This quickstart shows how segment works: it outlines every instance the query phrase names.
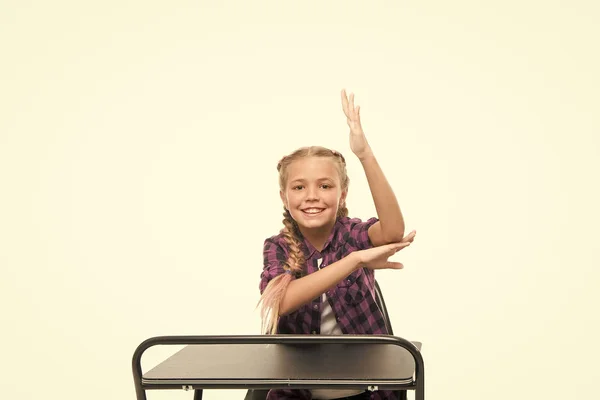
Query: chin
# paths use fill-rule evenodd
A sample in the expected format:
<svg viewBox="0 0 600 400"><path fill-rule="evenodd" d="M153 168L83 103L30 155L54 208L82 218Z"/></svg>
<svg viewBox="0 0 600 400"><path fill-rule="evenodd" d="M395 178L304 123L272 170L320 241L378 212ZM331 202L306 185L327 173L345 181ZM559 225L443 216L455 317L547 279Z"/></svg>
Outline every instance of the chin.
<svg viewBox="0 0 600 400"><path fill-rule="evenodd" d="M293 217L299 226L309 229L313 229L324 228L330 224L335 222L335 215L328 212L325 213L316 218L314 217L307 217L302 211L298 211Z"/></svg>

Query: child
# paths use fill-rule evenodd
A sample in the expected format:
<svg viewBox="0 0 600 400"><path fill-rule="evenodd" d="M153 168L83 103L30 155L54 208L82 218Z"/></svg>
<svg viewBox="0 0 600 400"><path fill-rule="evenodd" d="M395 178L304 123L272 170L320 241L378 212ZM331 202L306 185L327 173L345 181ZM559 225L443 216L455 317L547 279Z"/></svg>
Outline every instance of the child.
<svg viewBox="0 0 600 400"><path fill-rule="evenodd" d="M264 265L260 283L263 329L264 334L387 334L383 314L375 304L374 269L401 269L402 263L387 261L390 256L410 245L415 235L414 231L405 237L403 217L394 194L378 164L362 130L359 107L355 107L353 93L348 97L343 89L342 104L350 130L350 147L363 166L374 201L378 218L373 217L364 222L357 218L349 218L345 202L349 184L344 157L338 152L317 146L302 148L283 158L278 164L280 193L284 208L284 227L278 235L266 239L264 245ZM363 399L396 399L392 391L367 392L352 390L286 390L269 390L268 400L296 398L310 400L355 397Z"/></svg>

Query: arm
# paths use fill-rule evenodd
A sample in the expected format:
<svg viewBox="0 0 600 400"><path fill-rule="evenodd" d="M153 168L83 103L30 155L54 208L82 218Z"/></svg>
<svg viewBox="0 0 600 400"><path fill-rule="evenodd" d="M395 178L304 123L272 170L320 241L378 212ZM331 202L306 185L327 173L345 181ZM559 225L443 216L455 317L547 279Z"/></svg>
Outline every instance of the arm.
<svg viewBox="0 0 600 400"><path fill-rule="evenodd" d="M394 193L376 159L372 154L360 159L364 169L373 199L379 221L369 228L369 236L374 246L378 246L382 244L402 241L405 229L403 217L397 200Z"/></svg>
<svg viewBox="0 0 600 400"><path fill-rule="evenodd" d="M321 295L359 268L361 264L356 252L354 252L340 260L318 271L305 276L301 278L292 280L289 284L280 305L279 315L285 315L292 312Z"/></svg>
<svg viewBox="0 0 600 400"><path fill-rule="evenodd" d="M379 269L403 269L403 263L388 261L388 258L405 247L409 246L411 241L403 241L384 245L363 250L355 251L338 261L316 272L290 282L280 305L280 315L284 315L292 312L321 295L356 270L360 268Z"/></svg>
<svg viewBox="0 0 600 400"><path fill-rule="evenodd" d="M405 229L403 217L395 195L377 161L366 139L360 121L360 107L354 107L354 94L348 98L344 89L342 95L342 105L350 130L350 145L353 152L359 159L364 169L376 209L379 221L369 228L369 236L374 246L402 241Z"/></svg>
<svg viewBox="0 0 600 400"><path fill-rule="evenodd" d="M285 289L274 296L279 298L279 316L289 314L320 296L339 282L351 274L362 265L358 254L354 252L318 271L299 278L292 275L290 281ZM278 277L285 277L284 261L288 256L285 250L287 245L280 241L270 238L265 240L263 252L264 264L259 287L262 296L272 280Z"/></svg>
<svg viewBox="0 0 600 400"><path fill-rule="evenodd" d="M358 269L364 267L374 269L400 269L404 267L401 263L388 261L388 258L403 248L410 245L410 241L399 242L363 250L355 251L338 261L329 265L325 268L300 278L293 278L285 290L279 309L279 315L285 315L294 311L318 297L337 284ZM281 261L282 248L267 239L265 243L266 255L266 263L262 275L260 289L262 293L270 280L283 273L283 269Z"/></svg>

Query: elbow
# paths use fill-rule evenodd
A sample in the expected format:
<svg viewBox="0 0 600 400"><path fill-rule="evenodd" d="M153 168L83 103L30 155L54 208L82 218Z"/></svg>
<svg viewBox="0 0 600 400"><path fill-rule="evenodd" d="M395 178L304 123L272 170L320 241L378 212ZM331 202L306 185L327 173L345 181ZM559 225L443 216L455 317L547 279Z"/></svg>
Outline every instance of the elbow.
<svg viewBox="0 0 600 400"><path fill-rule="evenodd" d="M284 295L284 298L282 299L278 309L278 317L282 317L287 315L293 312L294 311L293 307L289 302Z"/></svg>
<svg viewBox="0 0 600 400"><path fill-rule="evenodd" d="M278 317L282 317L288 314L289 312L288 310L283 303L279 306L277 315Z"/></svg>
<svg viewBox="0 0 600 400"><path fill-rule="evenodd" d="M291 313L296 310L291 308L288 306L287 308L282 306L279 310L278 313L278 317L282 317L287 315Z"/></svg>
<svg viewBox="0 0 600 400"><path fill-rule="evenodd" d="M385 242L389 244L390 243L397 243L402 241L404 237L404 227L401 227L401 229L395 229L394 231L386 233L383 236Z"/></svg>

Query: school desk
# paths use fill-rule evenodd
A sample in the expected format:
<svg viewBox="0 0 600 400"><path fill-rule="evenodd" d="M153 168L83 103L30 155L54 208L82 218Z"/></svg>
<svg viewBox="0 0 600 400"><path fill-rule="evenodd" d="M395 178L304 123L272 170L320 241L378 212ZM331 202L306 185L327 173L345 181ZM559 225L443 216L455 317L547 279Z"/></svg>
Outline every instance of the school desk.
<svg viewBox="0 0 600 400"><path fill-rule="evenodd" d="M415 390L415 400L424 400L424 368L420 343L389 335L281 335L177 336L160 336L147 339L136 348L132 361L133 374L137 400L146 400L146 390L180 389L193 391L195 400L201 400L203 389L259 389L266 390L276 388L389 390ZM186 345L182 349L142 374L141 359L143 354L148 348L158 345Z"/></svg>

